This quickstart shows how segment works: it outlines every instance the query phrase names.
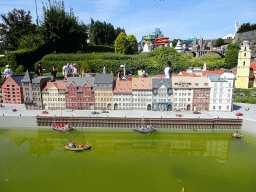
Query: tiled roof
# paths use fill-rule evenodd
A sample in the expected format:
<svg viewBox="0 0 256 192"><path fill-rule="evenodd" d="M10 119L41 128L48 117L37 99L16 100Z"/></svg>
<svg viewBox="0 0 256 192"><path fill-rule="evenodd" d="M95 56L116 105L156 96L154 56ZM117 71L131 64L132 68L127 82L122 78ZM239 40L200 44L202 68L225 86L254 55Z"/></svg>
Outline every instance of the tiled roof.
<svg viewBox="0 0 256 192"><path fill-rule="evenodd" d="M256 63L250 63L250 70L252 71L256 71Z"/></svg>
<svg viewBox="0 0 256 192"><path fill-rule="evenodd" d="M171 88L172 86L172 79L168 78L156 78L152 79L153 84L153 88L157 88L157 89L161 87L163 85L164 85L168 88Z"/></svg>
<svg viewBox="0 0 256 192"><path fill-rule="evenodd" d="M221 75L226 71L203 71L203 72L202 76L206 76L206 75L211 73L212 74L217 74ZM232 71L233 74L236 75L236 71Z"/></svg>
<svg viewBox="0 0 256 192"><path fill-rule="evenodd" d="M40 83L42 79L46 79L47 78L49 80L53 81L54 79L54 77L52 76L39 76L32 79L32 84L36 84Z"/></svg>
<svg viewBox="0 0 256 192"><path fill-rule="evenodd" d="M194 89L195 88L210 88L209 82L207 77L192 77L192 81Z"/></svg>
<svg viewBox="0 0 256 192"><path fill-rule="evenodd" d="M209 80L213 82L220 81L225 82L225 80L222 80L221 81L220 76L219 74L214 74L210 73L209 75L208 73Z"/></svg>
<svg viewBox="0 0 256 192"><path fill-rule="evenodd" d="M132 89L135 90L152 90L152 78L132 78Z"/></svg>
<svg viewBox="0 0 256 192"><path fill-rule="evenodd" d="M12 77L15 82L16 82L19 87L22 87L22 82L21 81L24 77L24 75L14 75L10 76Z"/></svg>
<svg viewBox="0 0 256 192"><path fill-rule="evenodd" d="M44 90L48 90L53 84L56 88L57 87L58 90L65 89L66 87L66 82L64 81L58 81L54 82L47 82L47 84L44 89Z"/></svg>
<svg viewBox="0 0 256 192"><path fill-rule="evenodd" d="M87 76L85 77L69 77L67 80L66 87L65 91L67 91L67 87L72 83L74 83L78 88L78 92L81 92L81 86L85 84L84 83L88 82L88 84L92 87L94 87L95 77Z"/></svg>
<svg viewBox="0 0 256 192"><path fill-rule="evenodd" d="M116 81L115 84L115 88L113 92L114 93L132 93L132 81Z"/></svg>
<svg viewBox="0 0 256 192"><path fill-rule="evenodd" d="M192 77L190 76L184 76L180 75L178 76L177 76L173 78L172 77L172 82L173 88L181 88L179 85L179 83L183 82L184 83L188 83L188 87L185 88L193 88L192 81Z"/></svg>
<svg viewBox="0 0 256 192"><path fill-rule="evenodd" d="M93 83L97 84L101 84L105 83L108 84L112 84L113 82L114 77L113 76L112 74L96 74L95 82Z"/></svg>

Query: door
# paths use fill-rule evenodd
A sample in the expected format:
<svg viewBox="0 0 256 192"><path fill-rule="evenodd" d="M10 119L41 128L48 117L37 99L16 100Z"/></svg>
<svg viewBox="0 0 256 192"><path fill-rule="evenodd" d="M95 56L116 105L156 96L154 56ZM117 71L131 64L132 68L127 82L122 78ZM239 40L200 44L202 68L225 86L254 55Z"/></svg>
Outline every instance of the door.
<svg viewBox="0 0 256 192"><path fill-rule="evenodd" d="M114 110L118 110L118 104L114 104Z"/></svg>
<svg viewBox="0 0 256 192"><path fill-rule="evenodd" d="M190 103L188 106L187 104L187 111L190 111L191 109Z"/></svg>
<svg viewBox="0 0 256 192"><path fill-rule="evenodd" d="M151 110L151 104L148 104L147 106L147 110Z"/></svg>
<svg viewBox="0 0 256 192"><path fill-rule="evenodd" d="M111 104L108 104L108 110L111 110Z"/></svg>

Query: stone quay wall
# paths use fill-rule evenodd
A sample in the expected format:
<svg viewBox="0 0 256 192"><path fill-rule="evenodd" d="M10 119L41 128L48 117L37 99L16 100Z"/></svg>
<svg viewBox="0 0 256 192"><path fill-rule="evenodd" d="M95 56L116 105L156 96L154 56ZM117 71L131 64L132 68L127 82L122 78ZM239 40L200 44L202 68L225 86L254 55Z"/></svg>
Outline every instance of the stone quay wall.
<svg viewBox="0 0 256 192"><path fill-rule="evenodd" d="M210 119L204 118L143 118L145 119L139 118L117 117L62 117L62 118L54 116L37 116L37 126L43 126L45 127L54 125L58 125L62 124L63 125L68 124L72 127L88 127L121 128L126 128L141 127L141 124L147 125L151 125L156 128L181 129L241 129L242 125L242 119L220 118L213 118L215 119L209 118Z"/></svg>

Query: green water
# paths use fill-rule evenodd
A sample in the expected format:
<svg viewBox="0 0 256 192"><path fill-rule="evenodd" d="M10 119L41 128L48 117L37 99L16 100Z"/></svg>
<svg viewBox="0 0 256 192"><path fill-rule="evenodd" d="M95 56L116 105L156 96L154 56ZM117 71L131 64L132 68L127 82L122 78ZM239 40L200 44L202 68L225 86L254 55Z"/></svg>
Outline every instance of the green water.
<svg viewBox="0 0 256 192"><path fill-rule="evenodd" d="M219 192L223 191L256 192L256 160L256 136L244 133L245 137L240 140L231 139L231 132L184 131L180 132L161 129L154 133L143 134L127 129L84 129L84 135L85 141L92 145L92 149L88 151L78 152L66 151L62 146L68 142L69 135L76 144L83 144L83 138L81 129L68 132L58 132L51 129L0 129L0 191L6 192L11 191L42 191L46 192L51 191L84 191L88 192L107 191L117 192L121 191L138 192L165 192L169 191L178 192L185 186L186 192Z"/></svg>

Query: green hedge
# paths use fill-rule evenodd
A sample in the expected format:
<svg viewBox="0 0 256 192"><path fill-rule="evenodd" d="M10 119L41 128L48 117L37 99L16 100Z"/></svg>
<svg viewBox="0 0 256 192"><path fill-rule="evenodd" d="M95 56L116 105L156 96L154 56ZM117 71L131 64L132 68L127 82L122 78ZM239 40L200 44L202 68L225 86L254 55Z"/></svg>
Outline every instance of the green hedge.
<svg viewBox="0 0 256 192"><path fill-rule="evenodd" d="M5 56L1 57L0 58L0 67L4 67L8 64L7 59L7 57Z"/></svg>
<svg viewBox="0 0 256 192"><path fill-rule="evenodd" d="M235 97L234 102L245 103L256 104L256 97L245 97L243 98L236 98Z"/></svg>

